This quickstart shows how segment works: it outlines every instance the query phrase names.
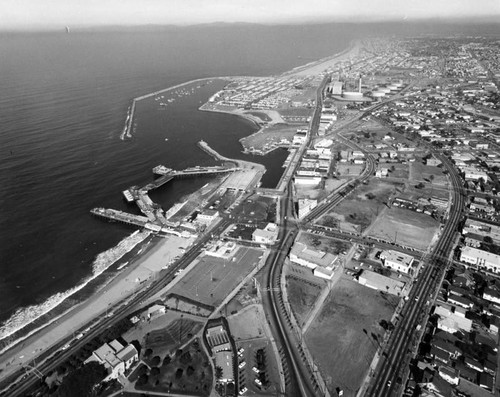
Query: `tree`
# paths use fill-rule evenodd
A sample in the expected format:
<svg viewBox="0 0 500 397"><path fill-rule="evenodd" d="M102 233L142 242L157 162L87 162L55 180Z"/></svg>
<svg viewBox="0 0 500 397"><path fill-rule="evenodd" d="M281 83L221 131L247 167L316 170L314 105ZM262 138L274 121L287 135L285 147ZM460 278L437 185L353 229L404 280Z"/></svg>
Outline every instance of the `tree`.
<svg viewBox="0 0 500 397"><path fill-rule="evenodd" d="M222 378L223 374L223 370L220 366L216 366L215 369L215 376L217 380L220 380Z"/></svg>
<svg viewBox="0 0 500 397"><path fill-rule="evenodd" d="M57 391L57 397L69 397L80 396L82 397L91 396L95 386L101 382L106 377L107 373L106 369L102 364L95 362L91 362L76 370L68 374L63 380Z"/></svg>
<svg viewBox="0 0 500 397"><path fill-rule="evenodd" d="M168 355L166 355L163 361L163 364L161 365L166 366L171 362L171 357Z"/></svg>
<svg viewBox="0 0 500 397"><path fill-rule="evenodd" d="M157 367L152 367L150 373L151 376L158 376L160 373L160 369Z"/></svg>
<svg viewBox="0 0 500 397"><path fill-rule="evenodd" d="M180 379L181 378L183 374L183 370L182 368L178 368L176 371L175 376L176 379Z"/></svg>
<svg viewBox="0 0 500 397"><path fill-rule="evenodd" d="M160 364L161 360L159 356L155 356L151 359L151 363L150 363L152 367L156 367L157 366Z"/></svg>
<svg viewBox="0 0 500 397"><path fill-rule="evenodd" d="M186 371L186 375L189 377L193 375L195 371L195 370L192 366L188 366Z"/></svg>
<svg viewBox="0 0 500 397"><path fill-rule="evenodd" d="M150 348L149 348L145 350L144 354L144 358L148 358L153 354L153 350Z"/></svg>
<svg viewBox="0 0 500 397"><path fill-rule="evenodd" d="M136 383L137 386L142 386L147 384L149 380L149 378L147 374L142 374L138 379Z"/></svg>

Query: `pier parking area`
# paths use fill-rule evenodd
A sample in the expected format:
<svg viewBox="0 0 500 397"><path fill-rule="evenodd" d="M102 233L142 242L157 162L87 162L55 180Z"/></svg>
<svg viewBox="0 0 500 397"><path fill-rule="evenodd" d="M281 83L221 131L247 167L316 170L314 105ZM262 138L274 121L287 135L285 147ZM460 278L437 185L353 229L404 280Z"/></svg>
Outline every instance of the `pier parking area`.
<svg viewBox="0 0 500 397"><path fill-rule="evenodd" d="M183 275L181 279L170 292L174 293L211 306L217 307L242 280L258 265L259 261L263 254L261 249L246 247L239 247L234 256L227 259L209 256L205 255L198 258L198 263L187 274Z"/></svg>

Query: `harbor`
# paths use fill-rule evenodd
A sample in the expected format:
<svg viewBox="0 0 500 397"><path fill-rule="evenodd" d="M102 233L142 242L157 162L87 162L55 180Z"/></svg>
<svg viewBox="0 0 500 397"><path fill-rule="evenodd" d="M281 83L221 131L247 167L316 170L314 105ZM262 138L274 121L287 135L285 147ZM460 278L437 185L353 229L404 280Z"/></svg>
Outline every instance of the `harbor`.
<svg viewBox="0 0 500 397"><path fill-rule="evenodd" d="M180 235L182 234L173 229L179 226L178 222L169 222L167 213L163 210L160 205L152 201L148 194L149 191L159 188L175 178L182 178L233 173L241 169L237 167L214 166L206 167L190 167L180 171L174 170L163 165L159 165L153 168L153 173L160 176L160 177L142 187L133 186L122 192L124 197L127 202L131 203L135 202L144 216L131 214L123 211L98 207L91 210L91 214L113 221L117 221L145 228L157 233L161 232Z"/></svg>

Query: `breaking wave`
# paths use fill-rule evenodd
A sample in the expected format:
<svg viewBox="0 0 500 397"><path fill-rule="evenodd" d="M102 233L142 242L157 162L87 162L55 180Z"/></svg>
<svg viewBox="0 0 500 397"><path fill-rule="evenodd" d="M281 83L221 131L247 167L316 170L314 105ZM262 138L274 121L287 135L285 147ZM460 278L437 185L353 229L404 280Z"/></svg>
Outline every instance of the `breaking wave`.
<svg viewBox="0 0 500 397"><path fill-rule="evenodd" d="M0 326L0 340L18 331L35 320L44 315L64 301L67 298L79 291L91 281L97 277L138 244L145 240L151 233L150 231L140 231L138 230L125 238L112 248L99 254L94 261L92 267L92 274L86 278L78 285L63 292L54 294L42 303L18 309L13 315Z"/></svg>

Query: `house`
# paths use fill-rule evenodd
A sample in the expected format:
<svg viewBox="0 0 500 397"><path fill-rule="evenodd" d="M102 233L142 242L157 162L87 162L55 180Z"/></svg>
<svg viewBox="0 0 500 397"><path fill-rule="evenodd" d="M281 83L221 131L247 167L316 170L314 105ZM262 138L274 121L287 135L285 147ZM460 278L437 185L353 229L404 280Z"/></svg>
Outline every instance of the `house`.
<svg viewBox="0 0 500 397"><path fill-rule="evenodd" d="M131 344L124 346L116 340L104 344L93 352L91 356L85 361L85 364L92 362L97 362L101 364L106 368L108 375L104 380L105 381L113 379L120 379L125 373L138 359L138 353L135 347Z"/></svg>
<svg viewBox="0 0 500 397"><path fill-rule="evenodd" d="M265 228L261 229L257 228L252 234L252 240L258 243L265 244L272 244L277 240L279 230L278 226L274 223L268 223Z"/></svg>
<svg viewBox="0 0 500 397"><path fill-rule="evenodd" d="M452 343L448 341L440 339L436 339L438 340L433 340L431 343L432 346L448 354L451 358L455 359L460 355L462 351Z"/></svg>
<svg viewBox="0 0 500 397"><path fill-rule="evenodd" d="M444 364L449 365L451 364L450 354L447 352L443 350L439 349L434 346L432 346L430 352L431 357L435 360L439 361Z"/></svg>
<svg viewBox="0 0 500 397"><path fill-rule="evenodd" d="M385 250L379 255L382 260L384 265L385 266L404 273L409 273L414 260L413 256L402 253L392 250Z"/></svg>
<svg viewBox="0 0 500 397"><path fill-rule="evenodd" d="M476 360L469 356L466 356L464 361L466 366L478 372L483 372L484 368L485 367Z"/></svg>
<svg viewBox="0 0 500 397"><path fill-rule="evenodd" d="M486 288L483 293L483 299L487 300L496 304L499 304L500 306L500 295L499 291L495 288Z"/></svg>
<svg viewBox="0 0 500 397"><path fill-rule="evenodd" d="M494 384L493 380L493 376L487 373L483 372L479 374L479 386L489 391L492 391L493 389Z"/></svg>
<svg viewBox="0 0 500 397"><path fill-rule="evenodd" d="M452 312L448 309L442 306L438 305L435 309L434 314L438 315L438 328L443 330L452 334L458 331L470 332L472 328L472 321L459 315Z"/></svg>
<svg viewBox="0 0 500 397"><path fill-rule="evenodd" d="M439 374L444 380L453 385L458 385L460 380L459 373L460 372L451 367L442 365L444 366L439 366L438 372Z"/></svg>
<svg viewBox="0 0 500 397"><path fill-rule="evenodd" d="M468 309L472 308L473 304L473 302L469 299L463 296L453 295L455 294L450 294L448 298L448 303L453 305L455 306L459 306L463 308Z"/></svg>

